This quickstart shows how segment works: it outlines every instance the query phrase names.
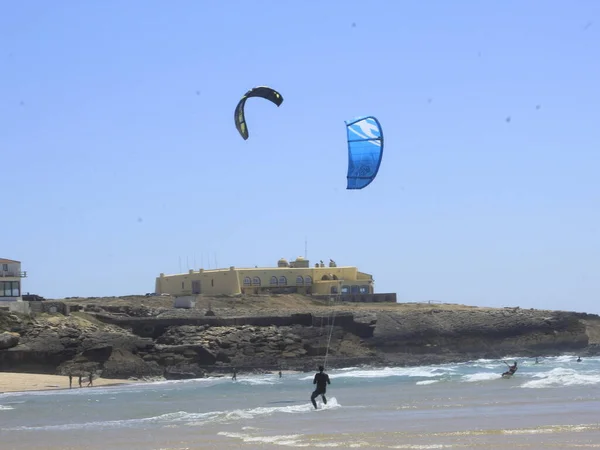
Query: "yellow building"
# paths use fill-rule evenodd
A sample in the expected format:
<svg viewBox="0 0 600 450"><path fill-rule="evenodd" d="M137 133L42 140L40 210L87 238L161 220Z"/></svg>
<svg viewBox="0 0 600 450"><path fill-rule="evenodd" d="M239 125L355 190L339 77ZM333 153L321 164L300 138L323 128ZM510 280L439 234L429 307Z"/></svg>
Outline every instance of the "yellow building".
<svg viewBox="0 0 600 450"><path fill-rule="evenodd" d="M168 275L162 273L157 277L155 290L156 294L169 294L175 296L182 296L202 294L207 295L229 295L271 293L287 293L296 292L304 294L324 295L337 294L374 294L374 284L372 275L361 272L355 266L338 266L332 259L326 266L322 261L313 267L309 267L309 261L299 257L290 262L282 258L278 261L277 267L249 268L237 268L232 266L228 269L200 270L189 270L188 273Z"/></svg>

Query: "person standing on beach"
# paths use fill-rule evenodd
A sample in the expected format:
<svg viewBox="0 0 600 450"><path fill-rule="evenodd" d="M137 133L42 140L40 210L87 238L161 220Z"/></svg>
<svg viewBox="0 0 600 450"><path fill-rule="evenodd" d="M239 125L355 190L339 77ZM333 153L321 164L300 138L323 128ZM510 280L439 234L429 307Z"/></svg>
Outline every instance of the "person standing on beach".
<svg viewBox="0 0 600 450"><path fill-rule="evenodd" d="M94 373L90 372L88 378L89 382L87 386L88 387L93 386L93 374Z"/></svg>
<svg viewBox="0 0 600 450"><path fill-rule="evenodd" d="M79 380L78 378L79 386L81 389L82 387L82 375L79 375Z"/></svg>
<svg viewBox="0 0 600 450"><path fill-rule="evenodd" d="M70 372L68 376L69 378L69 387L71 390L72 386L72 375Z"/></svg>
<svg viewBox="0 0 600 450"><path fill-rule="evenodd" d="M319 372L315 374L315 376L312 383L317 385L311 396L311 401L315 409L317 409L317 405L315 400L320 394L324 404L327 404L327 400L325 396L327 384L331 384L328 374L324 373L324 367L319 365Z"/></svg>

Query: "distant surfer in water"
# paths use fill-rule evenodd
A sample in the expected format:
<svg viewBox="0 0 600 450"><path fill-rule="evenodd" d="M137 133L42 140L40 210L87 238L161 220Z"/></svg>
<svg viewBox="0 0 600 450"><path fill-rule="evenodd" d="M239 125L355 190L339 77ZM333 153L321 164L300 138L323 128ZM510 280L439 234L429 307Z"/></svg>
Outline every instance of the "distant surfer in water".
<svg viewBox="0 0 600 450"><path fill-rule="evenodd" d="M503 373L502 376L512 376L517 370L517 362L515 361L513 365L509 367L508 371Z"/></svg>
<svg viewBox="0 0 600 450"><path fill-rule="evenodd" d="M311 401L315 409L317 409L317 405L315 400L320 394L324 404L327 404L327 400L325 396L327 384L331 384L328 374L324 373L324 367L319 365L319 372L315 374L314 378L313 383L317 385L311 396Z"/></svg>

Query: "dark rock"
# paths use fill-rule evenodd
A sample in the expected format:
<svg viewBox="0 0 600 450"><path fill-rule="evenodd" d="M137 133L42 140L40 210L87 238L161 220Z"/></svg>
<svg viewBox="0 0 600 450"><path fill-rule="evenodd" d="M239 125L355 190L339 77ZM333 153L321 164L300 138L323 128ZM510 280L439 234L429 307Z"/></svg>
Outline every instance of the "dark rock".
<svg viewBox="0 0 600 450"><path fill-rule="evenodd" d="M20 337L17 333L6 332L2 332L1 334L0 332L0 350L3 350L11 348L15 346L19 343Z"/></svg>
<svg viewBox="0 0 600 450"><path fill-rule="evenodd" d="M138 378L162 376L164 371L155 361L145 361L139 356L122 349L114 349L109 360L103 364L102 375L105 378L113 378L124 379L132 377Z"/></svg>
<svg viewBox="0 0 600 450"><path fill-rule="evenodd" d="M172 366L167 367L164 373L164 377L169 380L186 379L202 378L206 376L206 372L204 369L200 368L198 364L194 363L179 363L179 364Z"/></svg>

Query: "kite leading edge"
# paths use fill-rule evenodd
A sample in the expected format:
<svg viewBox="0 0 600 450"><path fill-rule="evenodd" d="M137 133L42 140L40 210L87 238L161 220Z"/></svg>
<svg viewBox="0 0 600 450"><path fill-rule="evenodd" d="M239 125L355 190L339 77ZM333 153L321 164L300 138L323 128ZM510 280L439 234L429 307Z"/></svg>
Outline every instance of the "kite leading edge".
<svg viewBox="0 0 600 450"><path fill-rule="evenodd" d="M279 93L273 89L266 86L258 86L246 92L236 106L234 114L235 125L238 131L244 140L248 139L249 135L245 118L245 104L247 99L253 97L260 97L270 101L278 107L282 104L283 98L280 93Z"/></svg>

